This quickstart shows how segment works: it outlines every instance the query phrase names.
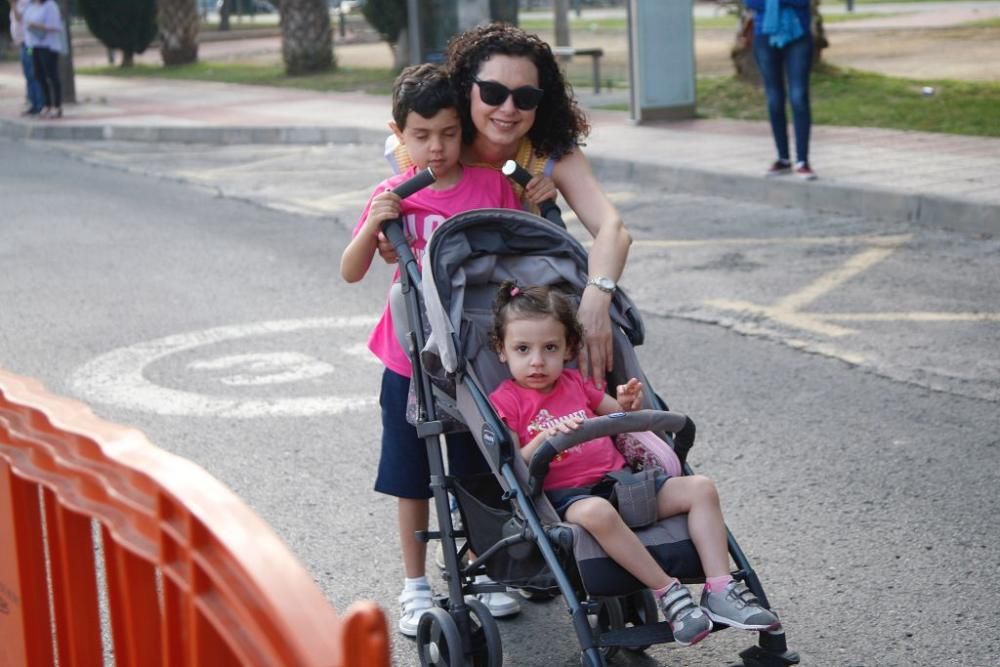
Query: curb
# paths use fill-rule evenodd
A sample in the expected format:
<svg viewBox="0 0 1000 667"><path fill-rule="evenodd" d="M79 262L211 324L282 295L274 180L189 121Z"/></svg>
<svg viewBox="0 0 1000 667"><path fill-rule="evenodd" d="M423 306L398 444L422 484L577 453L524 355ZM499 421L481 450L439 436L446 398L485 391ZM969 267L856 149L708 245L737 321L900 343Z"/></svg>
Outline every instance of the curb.
<svg viewBox="0 0 1000 667"><path fill-rule="evenodd" d="M807 182L795 179L769 179L762 176L704 170L688 166L674 166L604 157L590 153L588 158L599 175L676 192L715 196L749 202L797 208L808 211L834 213L878 219L927 225L976 234L1000 234L1000 204L974 202L937 195L875 189L860 185L831 182L822 180Z"/></svg>
<svg viewBox="0 0 1000 667"><path fill-rule="evenodd" d="M721 197L756 203L927 225L974 234L1000 234L1000 205L927 194L882 190L856 185L823 181L804 182L794 179L767 179L761 176L705 170L687 166L675 166L605 157L590 152L589 159L598 175L677 192ZM126 141L228 145L241 144L371 144L381 147L387 134L383 130L355 127L240 127L31 124L0 118L0 137L49 141Z"/></svg>
<svg viewBox="0 0 1000 667"><path fill-rule="evenodd" d="M0 118L0 137L48 141L121 141L206 144L226 145L237 144L352 144L360 143L383 145L386 135L386 131L355 127L285 127L263 126L254 127L160 126L39 124L22 123Z"/></svg>

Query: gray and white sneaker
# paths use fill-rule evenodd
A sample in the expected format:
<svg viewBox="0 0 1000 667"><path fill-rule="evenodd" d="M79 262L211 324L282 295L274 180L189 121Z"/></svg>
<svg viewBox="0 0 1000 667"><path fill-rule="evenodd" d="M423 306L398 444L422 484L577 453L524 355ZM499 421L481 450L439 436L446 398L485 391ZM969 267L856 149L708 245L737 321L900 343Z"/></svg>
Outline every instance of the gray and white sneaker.
<svg viewBox="0 0 1000 667"><path fill-rule="evenodd" d="M518 614L521 610L520 602L505 591L497 591L499 592L480 593L475 596L484 604L494 618L504 618ZM485 584L495 583L486 575L477 575L474 583Z"/></svg>
<svg viewBox="0 0 1000 667"><path fill-rule="evenodd" d="M430 587L426 585L404 589L398 598L401 606L400 615L398 626L401 633L409 637L415 637L421 616L434 607L433 593Z"/></svg>
<svg viewBox="0 0 1000 667"><path fill-rule="evenodd" d="M704 591L701 600L701 605L714 622L745 630L768 630L776 628L780 623L778 617L771 611L763 607L751 591L741 582L734 580L728 584L724 590L712 592Z"/></svg>
<svg viewBox="0 0 1000 667"><path fill-rule="evenodd" d="M700 641L710 634L713 624L707 613L695 604L689 590L680 581L676 581L659 600L658 604L665 619L669 624L676 643L682 646L690 646Z"/></svg>

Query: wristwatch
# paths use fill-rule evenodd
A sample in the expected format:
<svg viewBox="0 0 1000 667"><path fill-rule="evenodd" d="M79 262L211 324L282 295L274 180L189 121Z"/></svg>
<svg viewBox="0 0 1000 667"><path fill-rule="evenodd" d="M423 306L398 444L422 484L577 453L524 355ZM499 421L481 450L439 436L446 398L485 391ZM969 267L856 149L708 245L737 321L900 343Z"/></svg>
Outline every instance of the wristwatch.
<svg viewBox="0 0 1000 667"><path fill-rule="evenodd" d="M617 287L615 281L608 277L602 276L590 277L587 282L587 285L593 285L605 293L613 294Z"/></svg>

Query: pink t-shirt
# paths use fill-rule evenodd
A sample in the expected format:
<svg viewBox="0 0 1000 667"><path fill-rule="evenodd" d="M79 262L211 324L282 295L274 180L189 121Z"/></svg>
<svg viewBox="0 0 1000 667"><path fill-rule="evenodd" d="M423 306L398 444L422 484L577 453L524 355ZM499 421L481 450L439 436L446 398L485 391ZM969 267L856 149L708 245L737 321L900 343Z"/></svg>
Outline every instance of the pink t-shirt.
<svg viewBox="0 0 1000 667"><path fill-rule="evenodd" d="M574 417L590 418L596 416L595 410L604 397L604 392L582 378L579 370L565 369L549 394L518 386L513 380L505 380L490 396L490 400L505 423L514 430L522 444L527 443L543 430ZM581 443L557 455L552 461L543 485L544 490L592 486L606 473L626 467L626 462L608 436Z"/></svg>
<svg viewBox="0 0 1000 667"><path fill-rule="evenodd" d="M510 184L500 172L493 169L464 166L460 181L446 190L423 189L402 201L401 208L406 235L419 265L431 233L450 216L469 210L487 208L522 208ZM398 342L387 300L383 314L369 337L368 347L388 369L406 377L411 376L411 365L408 357ZM368 215L373 197L391 189L415 175L417 168L412 167L405 172L385 180L376 187L368 201L353 234L357 235ZM398 268L392 282L399 280Z"/></svg>

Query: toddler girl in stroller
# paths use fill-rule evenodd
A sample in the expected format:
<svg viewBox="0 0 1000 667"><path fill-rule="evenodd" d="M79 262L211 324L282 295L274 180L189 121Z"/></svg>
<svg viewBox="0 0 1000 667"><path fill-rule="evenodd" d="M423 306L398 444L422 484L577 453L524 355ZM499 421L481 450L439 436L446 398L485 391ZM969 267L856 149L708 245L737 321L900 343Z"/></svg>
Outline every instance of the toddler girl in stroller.
<svg viewBox="0 0 1000 667"><path fill-rule="evenodd" d="M707 580L700 605L695 604L688 589L657 563L622 518L612 501L616 478L610 475L628 466L608 436L581 443L559 454L551 462L542 487L561 517L586 529L611 558L652 591L678 645L691 645L709 635L715 622L747 630L768 630L779 626L778 616L760 604L744 584L733 579L729 570L727 535L716 487L709 478L699 475L672 477L657 471L653 484L657 520L687 513L690 534ZM578 371L564 367L565 362L575 357L583 333L575 317L573 304L562 292L545 286L519 287L509 281L502 284L496 302L492 340L501 361L508 366L512 378L502 382L489 398L502 420L520 437L522 457L526 460L554 434L574 431L584 419L642 408L642 385L634 378L617 387L617 400L584 380Z"/></svg>

